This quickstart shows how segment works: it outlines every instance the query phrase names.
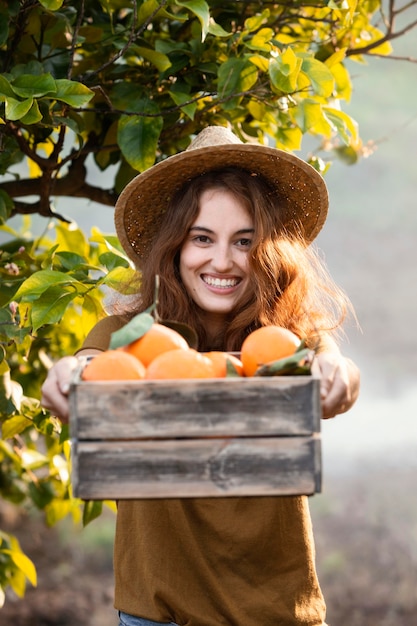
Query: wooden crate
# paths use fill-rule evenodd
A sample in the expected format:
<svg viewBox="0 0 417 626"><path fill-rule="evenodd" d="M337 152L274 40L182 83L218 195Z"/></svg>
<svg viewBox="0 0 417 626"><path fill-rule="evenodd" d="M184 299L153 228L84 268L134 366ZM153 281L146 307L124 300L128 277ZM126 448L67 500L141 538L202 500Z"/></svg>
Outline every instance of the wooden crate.
<svg viewBox="0 0 417 626"><path fill-rule="evenodd" d="M320 406L318 378L310 376L289 376L170 381L85 382L78 380L72 384L70 392L70 426L73 443L72 472L74 495L83 499L108 499L242 496L312 494L321 490Z"/></svg>

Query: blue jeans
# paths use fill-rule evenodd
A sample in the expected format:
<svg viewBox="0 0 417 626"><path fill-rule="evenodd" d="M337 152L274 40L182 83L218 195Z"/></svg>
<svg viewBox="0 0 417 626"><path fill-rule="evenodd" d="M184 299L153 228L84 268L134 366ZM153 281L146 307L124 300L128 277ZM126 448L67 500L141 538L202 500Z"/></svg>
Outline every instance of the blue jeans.
<svg viewBox="0 0 417 626"><path fill-rule="evenodd" d="M119 611L119 626L178 626L172 622L166 623L157 622L138 617L133 616Z"/></svg>

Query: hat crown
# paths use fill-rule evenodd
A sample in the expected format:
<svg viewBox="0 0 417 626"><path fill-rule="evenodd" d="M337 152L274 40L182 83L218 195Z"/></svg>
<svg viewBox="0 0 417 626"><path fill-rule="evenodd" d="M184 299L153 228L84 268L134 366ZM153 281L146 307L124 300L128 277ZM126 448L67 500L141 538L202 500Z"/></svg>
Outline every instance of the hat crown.
<svg viewBox="0 0 417 626"><path fill-rule="evenodd" d="M242 144L243 142L233 133L228 128L219 126L208 126L199 133L192 141L186 150L186 151L196 149L216 146L228 144Z"/></svg>

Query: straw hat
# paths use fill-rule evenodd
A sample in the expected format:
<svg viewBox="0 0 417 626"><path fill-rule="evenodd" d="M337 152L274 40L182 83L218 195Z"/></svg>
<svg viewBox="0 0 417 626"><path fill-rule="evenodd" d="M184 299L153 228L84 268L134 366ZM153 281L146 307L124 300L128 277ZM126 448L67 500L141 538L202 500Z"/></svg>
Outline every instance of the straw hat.
<svg viewBox="0 0 417 626"><path fill-rule="evenodd" d="M234 166L262 175L276 191L279 201L280 220L290 232L301 232L308 244L318 235L326 219L328 207L328 194L324 180L316 170L300 158L281 150L252 143L242 143L229 129L219 126L209 126L199 133L185 151L165 159L131 180L119 196L115 208L115 226L120 242L130 259L140 268L147 256L157 234L165 211L173 195L188 181L211 170Z"/></svg>

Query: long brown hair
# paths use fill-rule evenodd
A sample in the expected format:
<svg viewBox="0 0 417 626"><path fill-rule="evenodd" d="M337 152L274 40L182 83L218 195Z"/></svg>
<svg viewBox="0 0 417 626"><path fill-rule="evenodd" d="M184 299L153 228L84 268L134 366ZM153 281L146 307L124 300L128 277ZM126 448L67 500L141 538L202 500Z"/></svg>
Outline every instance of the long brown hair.
<svg viewBox="0 0 417 626"><path fill-rule="evenodd" d="M340 326L350 306L348 299L330 277L323 262L312 246L306 247L301 235L289 235L279 218L279 199L261 176L251 174L238 168L227 168L209 172L188 182L174 197L167 209L161 228L153 245L152 250L142 269L141 288L135 312L142 311L152 304L155 294L155 276L159 276L160 283L159 290L158 312L159 318L187 323L195 329L199 338L199 350L213 349L239 350L246 335L259 326L274 324L284 326L308 341L324 332L331 332ZM252 287L227 318L223 335L209 345L201 312L187 293L179 274L179 257L182 246L199 212L199 200L203 192L213 188L226 190L234 195L247 209L254 223L255 234L249 260L249 273Z"/></svg>

